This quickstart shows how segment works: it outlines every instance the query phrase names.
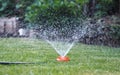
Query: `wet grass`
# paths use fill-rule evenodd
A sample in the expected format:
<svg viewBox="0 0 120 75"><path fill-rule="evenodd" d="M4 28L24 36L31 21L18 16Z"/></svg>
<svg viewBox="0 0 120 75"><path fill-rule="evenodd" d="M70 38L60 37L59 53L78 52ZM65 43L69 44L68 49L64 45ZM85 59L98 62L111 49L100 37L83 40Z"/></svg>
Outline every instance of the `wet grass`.
<svg viewBox="0 0 120 75"><path fill-rule="evenodd" d="M69 62L57 62L56 59L58 56L58 55L49 44L43 41L39 40L23 38L0 38L0 61L17 62L33 62L36 64L18 64L4 65L0 64L0 75L120 75L120 48L114 48L102 46L97 46L80 44L76 44L70 51L67 56L71 57Z"/></svg>

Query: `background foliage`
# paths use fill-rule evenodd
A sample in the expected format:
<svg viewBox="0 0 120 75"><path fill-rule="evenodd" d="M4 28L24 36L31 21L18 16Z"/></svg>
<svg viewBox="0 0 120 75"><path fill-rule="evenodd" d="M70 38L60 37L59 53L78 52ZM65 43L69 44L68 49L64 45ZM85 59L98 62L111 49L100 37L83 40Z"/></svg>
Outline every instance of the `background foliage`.
<svg viewBox="0 0 120 75"><path fill-rule="evenodd" d="M59 17L61 16L72 17L76 17L81 15L82 13L82 7L84 3L88 2L88 0L83 0L85 1L81 0L36 0L32 5L27 8L27 12L25 16L26 16L26 20L31 21L35 20L37 18L41 19L46 18L46 19L51 18Z"/></svg>
<svg viewBox="0 0 120 75"><path fill-rule="evenodd" d="M44 15L44 17L53 16L51 17L56 16L61 16L59 15L66 16L73 16L77 17L84 13L83 11L87 11L87 15L86 13L85 15L89 16L89 12L90 13L96 17L101 17L107 15L116 13L116 10L118 13L119 7L119 0L0 0L0 16L16 16L14 15L20 16L24 18L28 21L32 21L35 20L35 19L38 15L43 17ZM87 8L84 7L87 6ZM91 12L94 11L96 12ZM90 7L92 8L89 8Z"/></svg>
<svg viewBox="0 0 120 75"><path fill-rule="evenodd" d="M15 6L14 6L16 2L14 1L16 0L0 0L0 16L7 16L15 13L12 12L14 12Z"/></svg>
<svg viewBox="0 0 120 75"><path fill-rule="evenodd" d="M29 5L30 5L35 1L33 0L0 0L0 17L4 17L8 16L6 17L15 16L20 16L24 17L25 12L27 7L29 7Z"/></svg>

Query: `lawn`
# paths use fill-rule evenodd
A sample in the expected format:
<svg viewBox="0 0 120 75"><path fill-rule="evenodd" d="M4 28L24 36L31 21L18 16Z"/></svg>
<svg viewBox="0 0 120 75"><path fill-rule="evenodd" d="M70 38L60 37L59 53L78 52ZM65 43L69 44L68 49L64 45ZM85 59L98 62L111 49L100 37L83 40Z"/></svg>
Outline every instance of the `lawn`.
<svg viewBox="0 0 120 75"><path fill-rule="evenodd" d="M56 61L56 58L59 56L55 51L49 44L44 41L35 39L21 38L0 38L0 61L15 62L32 62L36 64L12 64L6 65L0 64L0 75L120 75L120 48L113 48L104 46L86 45L78 43L73 46L73 47L67 55L68 56L70 57L70 61L68 62L60 62Z"/></svg>

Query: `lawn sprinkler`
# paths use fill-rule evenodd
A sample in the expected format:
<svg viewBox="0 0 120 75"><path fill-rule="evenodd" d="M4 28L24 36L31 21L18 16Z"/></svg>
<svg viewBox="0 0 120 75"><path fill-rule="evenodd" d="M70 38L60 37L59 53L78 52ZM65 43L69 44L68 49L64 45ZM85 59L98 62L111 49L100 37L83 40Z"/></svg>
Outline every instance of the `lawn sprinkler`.
<svg viewBox="0 0 120 75"><path fill-rule="evenodd" d="M72 47L73 47L74 43L75 42L71 42L67 41L70 39L66 40L58 41L48 41L50 40L47 41L54 49L58 54L59 55L56 60L62 62L66 62L70 61L69 57L66 56Z"/></svg>
<svg viewBox="0 0 120 75"><path fill-rule="evenodd" d="M64 56L60 56L55 60L62 62L66 62L70 61L69 57Z"/></svg>

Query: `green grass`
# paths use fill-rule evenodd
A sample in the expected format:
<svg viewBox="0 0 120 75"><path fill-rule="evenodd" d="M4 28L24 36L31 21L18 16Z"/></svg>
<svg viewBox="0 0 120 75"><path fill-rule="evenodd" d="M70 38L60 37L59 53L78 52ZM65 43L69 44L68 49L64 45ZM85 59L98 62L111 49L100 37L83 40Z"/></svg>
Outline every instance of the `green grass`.
<svg viewBox="0 0 120 75"><path fill-rule="evenodd" d="M120 75L120 48L114 48L103 46L98 46L79 44L74 45L74 46L70 51L67 56L71 57L69 62L60 62L56 61L56 59L58 56L58 55L49 44L43 41L33 39L21 38L0 38L0 61L19 62L34 62L37 64L20 64L4 65L0 65L0 75Z"/></svg>

